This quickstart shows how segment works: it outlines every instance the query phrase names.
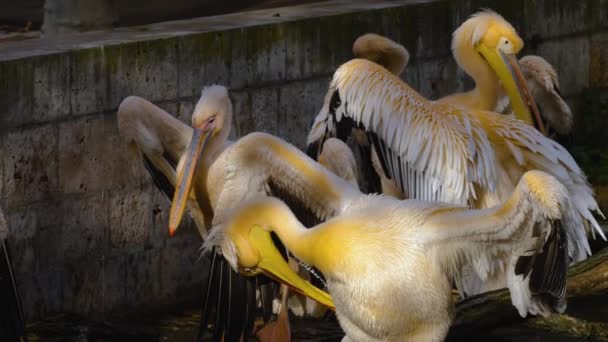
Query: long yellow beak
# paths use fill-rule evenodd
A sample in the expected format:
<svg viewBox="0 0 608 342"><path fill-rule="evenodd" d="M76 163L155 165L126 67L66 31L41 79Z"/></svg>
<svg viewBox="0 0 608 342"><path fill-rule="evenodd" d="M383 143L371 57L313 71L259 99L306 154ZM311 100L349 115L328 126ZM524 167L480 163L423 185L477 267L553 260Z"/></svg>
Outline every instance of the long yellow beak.
<svg viewBox="0 0 608 342"><path fill-rule="evenodd" d="M292 270L276 248L269 232L256 225L251 229L250 236L250 243L259 251L259 262L256 267L268 276L278 281L287 285L292 289L317 301L333 310L336 310L332 300L328 293L319 289L300 277L297 273Z"/></svg>
<svg viewBox="0 0 608 342"><path fill-rule="evenodd" d="M505 54L497 49L490 48L483 44L479 44L475 47L484 57L494 70L501 81L509 97L515 116L519 119L529 124L534 126L545 135L547 134L536 104L528 89L526 81L520 68L515 54Z"/></svg>
<svg viewBox="0 0 608 342"><path fill-rule="evenodd" d="M192 182L199 160L213 130L205 131L194 127L190 144L188 148L181 172L177 176L177 185L171 205L169 221L169 232L170 236L174 235L176 230L180 223L186 208L188 197L192 187Z"/></svg>

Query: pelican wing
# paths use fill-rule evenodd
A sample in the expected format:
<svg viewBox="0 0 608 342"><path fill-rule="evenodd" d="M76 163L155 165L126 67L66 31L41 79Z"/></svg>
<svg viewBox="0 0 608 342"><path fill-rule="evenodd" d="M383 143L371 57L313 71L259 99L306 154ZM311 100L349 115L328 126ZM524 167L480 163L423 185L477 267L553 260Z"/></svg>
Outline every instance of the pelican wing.
<svg viewBox="0 0 608 342"><path fill-rule="evenodd" d="M535 314L545 314L565 309L566 271L570 258L577 259L583 254L590 253L589 247L580 217L570 202L567 189L553 177L541 171L530 171L524 175L510 198L503 204L493 208L477 210L468 210L464 208L440 209L430 216L420 229L422 242L431 253L435 253L450 275L459 283L463 276L461 272L464 266L471 264L479 277L485 279L497 270L506 269L507 284L511 292L512 302L523 317L529 312Z"/></svg>
<svg viewBox="0 0 608 342"><path fill-rule="evenodd" d="M538 131L521 121L502 116L493 115L489 112L478 112L478 119L486 131L499 161L499 172L507 175L498 180L497 188L501 188L501 182L510 181L515 185L526 170L540 170L550 174L556 178L566 187L572 203L577 210L584 219L584 225L590 230L605 238L603 231L594 217L592 211L602 214L594 197L592 188L588 184L586 177L569 152L562 146L556 142L544 136Z"/></svg>
<svg viewBox="0 0 608 342"><path fill-rule="evenodd" d="M364 60L356 59L346 63L337 70L330 85L324 106L316 118L308 138L308 146L321 146L323 141L330 137L337 137L344 141L355 127L366 132L378 156L386 176L395 180L397 187L410 198L465 204L475 196L473 183L477 183L489 189L493 188L495 173L493 155L485 133L474 117L456 107L428 102L398 78L374 63Z"/></svg>
<svg viewBox="0 0 608 342"><path fill-rule="evenodd" d="M214 219L214 225L222 222L229 211L221 208L231 208L240 201L260 195L278 194L281 199L290 203L296 203L311 212L319 222L342 212L354 198L358 198L361 194L357 187L344 180L310 158L294 146L278 138L268 134L256 132L241 138L222 154L217 162L224 164L223 173L220 177L225 179L225 183L218 199L216 215Z"/></svg>

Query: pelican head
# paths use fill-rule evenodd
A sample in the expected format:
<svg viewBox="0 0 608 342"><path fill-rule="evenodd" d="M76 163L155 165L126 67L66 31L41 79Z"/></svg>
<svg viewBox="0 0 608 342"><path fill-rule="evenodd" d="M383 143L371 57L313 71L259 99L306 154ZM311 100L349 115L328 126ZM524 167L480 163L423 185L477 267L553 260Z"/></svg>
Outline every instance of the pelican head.
<svg viewBox="0 0 608 342"><path fill-rule="evenodd" d="M177 177L176 190L173 199L170 213L169 224L169 232L172 237L180 223L186 207L186 203L192 187L192 180L196 171L197 167L205 149L213 151L217 144L225 141L228 136L231 124L233 109L226 87L217 85L205 87L202 91L201 96L194 110L192 117L192 123L193 131L191 141L189 146L177 169Z"/></svg>
<svg viewBox="0 0 608 342"><path fill-rule="evenodd" d="M211 232L203 247L207 250L217 245L221 250L222 254L234 269L245 275L250 276L262 273L278 281L287 285L294 290L319 302L334 310L334 305L329 294L306 281L293 271L276 247L271 236L272 229L269 225L255 224L255 222L279 222L290 226L298 223L291 214L288 207L278 199L269 197L244 201L234 208L229 213L227 222L218 224Z"/></svg>
<svg viewBox="0 0 608 342"><path fill-rule="evenodd" d="M369 60L379 64L383 66L395 75L400 75L407 65L410 57L408 51L400 44L390 39L380 35L372 33L367 33L357 38L354 43L352 49L353 53L356 58L361 58Z"/></svg>
<svg viewBox="0 0 608 342"><path fill-rule="evenodd" d="M543 132L544 128L537 107L529 91L525 80L517 61L516 54L520 52L524 45L523 41L511 24L498 14L489 10L484 10L473 15L453 33L452 48L457 63L471 75L481 74L476 68L490 68L486 74L498 76L509 96L516 116L527 123L536 125Z"/></svg>

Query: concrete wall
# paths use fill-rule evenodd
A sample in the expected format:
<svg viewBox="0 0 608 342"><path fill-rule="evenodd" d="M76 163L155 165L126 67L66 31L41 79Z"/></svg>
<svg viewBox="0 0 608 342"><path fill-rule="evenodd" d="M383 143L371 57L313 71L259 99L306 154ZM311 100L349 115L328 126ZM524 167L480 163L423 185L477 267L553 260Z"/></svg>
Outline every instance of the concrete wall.
<svg viewBox="0 0 608 342"><path fill-rule="evenodd" d="M586 87L608 88L608 0L401 1L415 4L383 8L361 12L327 16L273 24L191 34L172 35L168 38L97 46L51 54L34 51L33 57L0 60L0 197L12 230L10 245L27 315L31 320L52 312L67 311L90 315L102 315L121 308L132 310L199 298L200 264L196 262L201 241L190 222L174 239L167 239L168 204L153 187L140 162L129 154L117 132L115 111L122 98L134 94L150 99L187 123L203 85L218 83L229 86L236 111L234 130L236 137L257 130L274 133L303 148L309 124L321 105L329 78L337 66L351 57L350 46L356 37L367 32L379 32L405 44L413 58L403 78L430 99L465 88L471 84L452 61L449 48L452 31L471 14L482 7L495 9L513 23L528 43L525 52L543 56L558 68L563 93L576 110Z"/></svg>

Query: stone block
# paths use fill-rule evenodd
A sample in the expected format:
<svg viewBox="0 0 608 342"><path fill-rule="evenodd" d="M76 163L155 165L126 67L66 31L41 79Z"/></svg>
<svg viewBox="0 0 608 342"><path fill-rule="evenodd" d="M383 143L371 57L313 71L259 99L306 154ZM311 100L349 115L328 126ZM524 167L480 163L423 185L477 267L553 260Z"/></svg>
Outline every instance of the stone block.
<svg viewBox="0 0 608 342"><path fill-rule="evenodd" d="M312 77L314 75L319 73L322 68L320 55L321 45L320 18L316 18L290 24L290 29L285 32L286 66L286 80L294 80Z"/></svg>
<svg viewBox="0 0 608 342"><path fill-rule="evenodd" d="M62 212L65 213L62 226L62 233L60 246L64 258L69 259L78 259L92 255L101 255L108 247L109 224L108 213L111 207L115 212L110 196L106 193L102 192L98 192L91 195L85 196L80 195L72 196L62 201Z"/></svg>
<svg viewBox="0 0 608 342"><path fill-rule="evenodd" d="M6 155L5 154L4 149L5 144L4 141L4 136L0 131L0 208L4 198L4 183L8 181L4 179L4 159L2 156Z"/></svg>
<svg viewBox="0 0 608 342"><path fill-rule="evenodd" d="M198 100L198 96L195 100L189 101L181 101L179 102L177 107L177 111L175 114L178 119L187 125L191 125L192 120L191 120L195 105Z"/></svg>
<svg viewBox="0 0 608 342"><path fill-rule="evenodd" d="M58 270L48 270L43 273L31 273L19 275L15 278L21 294L20 298L26 320L31 321L42 319L51 313L56 313L62 311L63 299L63 284L62 279L63 273L61 269Z"/></svg>
<svg viewBox="0 0 608 342"><path fill-rule="evenodd" d="M381 19L383 28L382 33L389 38L403 45L408 51L410 55L410 64L415 60L418 54L417 46L418 44L419 34L415 24L417 20L417 10L411 6L404 6L387 9L383 11L384 14ZM377 32L373 28L370 32Z"/></svg>
<svg viewBox="0 0 608 342"><path fill-rule="evenodd" d="M113 297L119 294L104 293L105 275L105 257L100 255L96 255L76 260L70 260L66 262L64 268L63 288L64 293L63 310L67 312L75 313L92 317L99 316L103 311L105 296Z"/></svg>
<svg viewBox="0 0 608 342"><path fill-rule="evenodd" d="M129 297L132 293L131 289L127 288L127 281L126 283L128 269L126 260L128 256L122 255L121 256L111 257L103 257L103 296L103 309L99 310L105 313L109 313L117 311L117 309L125 307ZM139 305L135 305L132 309L135 310L143 304L139 302ZM147 298L147 301L153 301L155 298Z"/></svg>
<svg viewBox="0 0 608 342"><path fill-rule="evenodd" d="M283 86L280 90L280 98L278 114L278 135L287 141L300 148L306 147L306 139L312 123L322 106L324 98L327 88L328 80L324 78L312 81L300 82L294 82Z"/></svg>
<svg viewBox="0 0 608 342"><path fill-rule="evenodd" d="M575 37L549 41L539 45L537 51L538 55L544 58L556 68L560 83L560 91L563 96L568 96L578 94L589 85L590 59L590 54L589 39L586 37Z"/></svg>
<svg viewBox="0 0 608 342"><path fill-rule="evenodd" d="M63 220L63 215L59 202L51 200L30 204L13 209L9 212L6 212L9 229L8 244L10 249L15 273L22 274L48 270L50 266L58 263L58 255L61 255L61 224Z"/></svg>
<svg viewBox="0 0 608 342"><path fill-rule="evenodd" d="M13 206L40 200L47 198L57 190L57 128L53 125L46 125L25 129L21 129L10 132L3 138L4 146L3 160L4 168L4 192L6 209L9 210Z"/></svg>
<svg viewBox="0 0 608 342"><path fill-rule="evenodd" d="M245 91L240 92L231 92L230 96L233 102L233 106L234 116L233 120L235 124L237 136L241 137L251 132L255 131L255 125L253 121L252 114L252 103L251 98L249 93Z"/></svg>
<svg viewBox="0 0 608 342"><path fill-rule="evenodd" d="M608 88L608 33L604 32L602 33L598 33L591 36L589 55L590 61L589 68L590 86L593 87Z"/></svg>
<svg viewBox="0 0 608 342"><path fill-rule="evenodd" d="M100 190L138 186L143 182L148 182L147 178L144 178L143 164L139 156L128 149L125 141L119 135L116 120L116 115L102 115L85 117L62 123L59 127L59 148L61 152L59 156L59 189L65 193L93 192Z"/></svg>
<svg viewBox="0 0 608 342"><path fill-rule="evenodd" d="M164 40L144 41L136 43L118 45L104 48L104 56L108 74L110 108L116 108L124 98L130 95L140 96L152 102L169 99L175 99L178 93L177 88L177 41L169 39Z"/></svg>
<svg viewBox="0 0 608 342"><path fill-rule="evenodd" d="M192 240L184 240L179 248L166 248L161 251L160 258L160 272L159 272L161 288L160 300L168 302L175 302L186 296L198 296L200 292L192 292L194 286L200 286L200 282L205 271L205 264L198 261L200 254L200 244L196 243ZM183 289L188 289L189 291L184 293Z"/></svg>
<svg viewBox="0 0 608 342"><path fill-rule="evenodd" d="M179 97L198 97L203 86L213 84L217 84L228 85L230 80L231 32L209 32L195 35L186 36L178 39L179 62L178 66L179 90ZM245 52L244 51L244 46L239 47Z"/></svg>
<svg viewBox="0 0 608 342"><path fill-rule="evenodd" d="M523 39L528 40L534 37L539 37L543 40L554 37L569 36L578 33L582 33L592 28L594 13L602 10L600 5L601 1L551 0L539 0L535 1L523 1L523 15L525 19L525 29Z"/></svg>
<svg viewBox="0 0 608 342"><path fill-rule="evenodd" d="M161 282L162 276L161 254L163 251L159 249L154 250L137 252L129 255L126 259L125 271L126 275L124 280L126 292L129 294L126 298L127 303L135 307L143 305L153 298L156 305L158 300L162 300ZM167 263L165 268L175 268L181 270L175 259Z"/></svg>
<svg viewBox="0 0 608 342"><path fill-rule="evenodd" d="M251 106L252 114L251 118L254 126L254 131L266 132L272 134L276 134L278 129L277 124L277 109L279 101L278 96L278 89L273 87L254 89L249 92L251 100Z"/></svg>
<svg viewBox="0 0 608 342"><path fill-rule="evenodd" d="M139 251L152 248L151 241L151 232L153 228L152 221L153 210L151 200L150 188L140 189L116 190L109 197L109 205L111 209L109 215L110 230L109 230L111 245L114 250L119 251Z"/></svg>
<svg viewBox="0 0 608 342"><path fill-rule="evenodd" d="M257 86L273 82L281 81L285 80L287 51L285 25L265 25L240 29L232 30L225 33L230 35L232 43L230 48L229 71L225 73L230 75L229 85L231 89L238 90L251 86ZM222 72L221 68L216 68L213 73L218 73Z"/></svg>
<svg viewBox="0 0 608 342"><path fill-rule="evenodd" d="M409 63L406 68L404 72L401 75L401 79L409 86L418 92L420 90L419 75L419 68L418 64L413 63Z"/></svg>
<svg viewBox="0 0 608 342"><path fill-rule="evenodd" d="M246 87L248 83L248 73L247 51L245 47L245 43L247 38L247 31L244 27L239 29L231 30L230 32L232 44L231 45L230 68L231 69L230 76L230 80L229 84L232 89L242 89Z"/></svg>
<svg viewBox="0 0 608 342"><path fill-rule="evenodd" d="M0 135L4 131L12 127L19 126L32 120L34 89L34 63L32 58L0 62Z"/></svg>
<svg viewBox="0 0 608 342"><path fill-rule="evenodd" d="M33 102L32 121L37 122L48 122L58 118L64 117L70 114L70 58L69 54L57 54L45 56L36 57L34 64L34 95Z"/></svg>
<svg viewBox="0 0 608 342"><path fill-rule="evenodd" d="M447 57L447 58L435 59L419 63L419 92L425 97L429 99L436 99L454 92L459 86L458 76L457 71L458 67L451 57Z"/></svg>
<svg viewBox="0 0 608 342"><path fill-rule="evenodd" d="M423 59L441 56L445 56L450 54L451 34L455 28L452 24L450 7L448 3L442 2L432 2L416 6L416 21L410 27L418 32L418 38L416 44L416 59ZM433 17L433 21L428 19Z"/></svg>
<svg viewBox="0 0 608 342"><path fill-rule="evenodd" d="M71 81L70 88L71 110L71 115L78 115L92 113L97 113L111 109L108 97L107 70L107 66L104 59L104 48L90 48L92 49L75 50L70 52L70 69Z"/></svg>

